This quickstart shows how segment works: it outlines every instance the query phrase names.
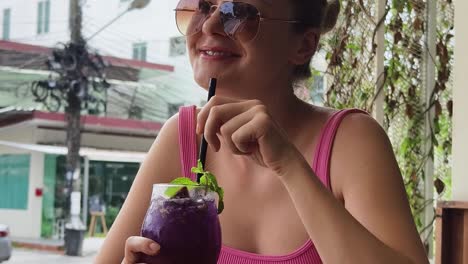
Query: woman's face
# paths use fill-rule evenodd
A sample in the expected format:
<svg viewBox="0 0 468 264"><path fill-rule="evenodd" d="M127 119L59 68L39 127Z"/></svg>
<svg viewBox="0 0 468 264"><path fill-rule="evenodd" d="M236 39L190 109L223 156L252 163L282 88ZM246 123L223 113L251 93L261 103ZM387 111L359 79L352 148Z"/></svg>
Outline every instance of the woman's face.
<svg viewBox="0 0 468 264"><path fill-rule="evenodd" d="M293 51L297 46L293 41L298 41L299 35L293 32L293 24L274 21L261 21L258 28L258 32L255 38L249 41L245 41L241 39L232 39L225 32L219 16L219 10L216 10L202 25L200 32L187 37L187 42L191 64L193 68L194 78L199 85L206 88L210 78L214 77L218 78L219 87L217 93L225 96L238 97L255 97L261 87L267 88L273 86L279 80L290 78L294 66L290 58ZM242 0L246 3L254 5L259 11L263 17L287 20L294 20L291 9L290 0ZM219 5L222 1L211 0L213 4Z"/></svg>

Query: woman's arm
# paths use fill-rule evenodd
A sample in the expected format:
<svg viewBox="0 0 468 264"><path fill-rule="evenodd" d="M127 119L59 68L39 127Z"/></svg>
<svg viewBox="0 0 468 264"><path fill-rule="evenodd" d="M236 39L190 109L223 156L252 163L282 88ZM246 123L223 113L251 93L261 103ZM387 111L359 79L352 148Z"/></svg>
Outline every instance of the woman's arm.
<svg viewBox="0 0 468 264"><path fill-rule="evenodd" d="M342 195L345 207L326 189L314 174L305 160L298 159L292 163L281 179L288 190L299 214L324 263L428 263L423 247L413 222L402 180L390 143L384 131L372 118L361 114L355 114L344 120L337 134L331 160L331 176L333 191Z"/></svg>
<svg viewBox="0 0 468 264"><path fill-rule="evenodd" d="M156 183L169 182L173 179L181 176L181 167L179 163L178 138L178 116L176 115L167 121L154 142L139 170L130 190L129 194L123 205L104 242L98 255L95 259L94 263L108 263L110 264L121 263L125 252L125 241L131 236L136 236L140 234L140 229L149 204L152 191L152 185Z"/></svg>

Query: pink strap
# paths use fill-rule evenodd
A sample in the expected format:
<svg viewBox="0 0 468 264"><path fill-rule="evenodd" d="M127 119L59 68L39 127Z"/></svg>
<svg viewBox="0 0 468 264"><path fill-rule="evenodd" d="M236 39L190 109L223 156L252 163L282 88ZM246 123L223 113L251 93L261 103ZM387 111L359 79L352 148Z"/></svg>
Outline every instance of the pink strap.
<svg viewBox="0 0 468 264"><path fill-rule="evenodd" d="M332 115L327 122L323 128L315 151L313 164L313 168L316 174L327 188L331 190L330 176L329 174L331 155L335 137L338 129L342 121L348 114L356 113L360 113L369 114L359 109L345 109L337 112Z"/></svg>
<svg viewBox="0 0 468 264"><path fill-rule="evenodd" d="M197 159L197 150L196 127L196 106L188 106L184 107L180 107L179 112L179 124L178 128L179 138L179 150L182 168L182 173L184 176L193 180L196 180L196 175L190 171L192 167L196 167Z"/></svg>

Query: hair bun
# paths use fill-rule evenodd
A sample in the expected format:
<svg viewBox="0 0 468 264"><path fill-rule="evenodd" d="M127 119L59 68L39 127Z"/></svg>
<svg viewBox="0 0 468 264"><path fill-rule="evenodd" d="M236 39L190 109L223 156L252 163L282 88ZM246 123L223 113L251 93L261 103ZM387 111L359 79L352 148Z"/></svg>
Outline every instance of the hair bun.
<svg viewBox="0 0 468 264"><path fill-rule="evenodd" d="M331 2L327 2L327 6L324 9L324 13L321 25L321 33L323 34L328 32L333 29L337 21L339 13L340 13L340 1L338 0L332 0Z"/></svg>

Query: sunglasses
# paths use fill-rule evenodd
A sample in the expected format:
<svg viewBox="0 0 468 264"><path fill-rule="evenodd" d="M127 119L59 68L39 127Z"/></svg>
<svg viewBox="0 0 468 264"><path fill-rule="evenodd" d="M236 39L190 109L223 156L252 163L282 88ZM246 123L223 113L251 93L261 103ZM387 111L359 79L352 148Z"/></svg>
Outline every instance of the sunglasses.
<svg viewBox="0 0 468 264"><path fill-rule="evenodd" d="M252 4L241 2L223 1L221 4L217 5L205 0L180 0L175 10L177 27L182 35L187 36L193 35L201 31L203 25L212 15L217 10L219 10L219 17L225 33L232 39L247 42L253 40L257 35L259 30L260 22L265 22L269 21L273 22L294 23L302 23L299 21L267 18L263 17L257 8Z"/></svg>

